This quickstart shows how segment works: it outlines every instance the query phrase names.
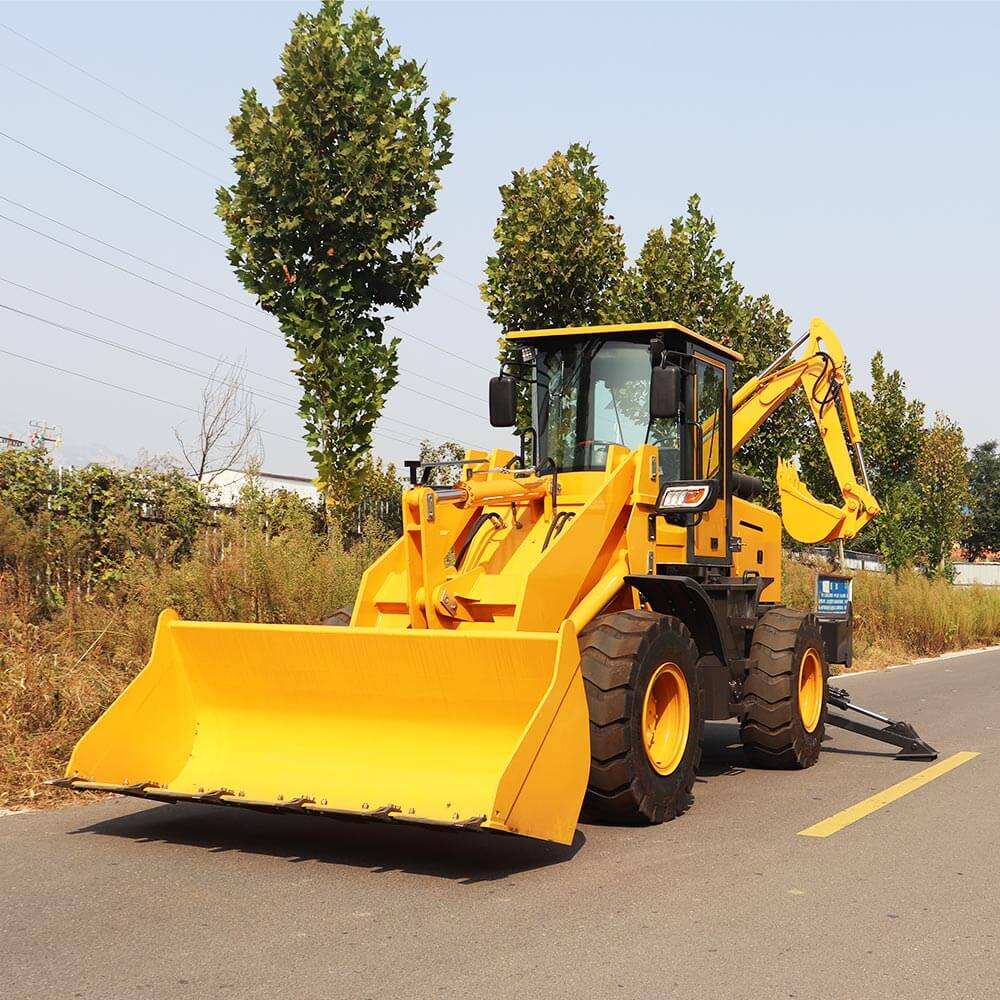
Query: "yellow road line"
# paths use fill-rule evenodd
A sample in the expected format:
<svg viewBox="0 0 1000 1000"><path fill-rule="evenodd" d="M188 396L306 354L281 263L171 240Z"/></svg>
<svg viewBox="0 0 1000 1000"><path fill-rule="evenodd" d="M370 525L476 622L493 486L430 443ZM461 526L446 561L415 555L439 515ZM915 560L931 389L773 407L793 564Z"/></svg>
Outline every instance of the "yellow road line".
<svg viewBox="0 0 1000 1000"><path fill-rule="evenodd" d="M827 837L850 825L961 765L977 757L980 753L967 751L957 753L880 792L821 821L799 832L797 835L822 838Z"/></svg>

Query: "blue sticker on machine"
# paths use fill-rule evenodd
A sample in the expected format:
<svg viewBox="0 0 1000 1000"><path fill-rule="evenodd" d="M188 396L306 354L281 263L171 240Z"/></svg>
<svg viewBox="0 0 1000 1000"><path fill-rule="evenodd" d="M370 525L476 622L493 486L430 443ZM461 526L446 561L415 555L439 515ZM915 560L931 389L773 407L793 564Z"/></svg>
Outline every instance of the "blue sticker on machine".
<svg viewBox="0 0 1000 1000"><path fill-rule="evenodd" d="M852 580L848 578L821 574L817 578L816 608L821 616L845 618L849 616L852 593Z"/></svg>

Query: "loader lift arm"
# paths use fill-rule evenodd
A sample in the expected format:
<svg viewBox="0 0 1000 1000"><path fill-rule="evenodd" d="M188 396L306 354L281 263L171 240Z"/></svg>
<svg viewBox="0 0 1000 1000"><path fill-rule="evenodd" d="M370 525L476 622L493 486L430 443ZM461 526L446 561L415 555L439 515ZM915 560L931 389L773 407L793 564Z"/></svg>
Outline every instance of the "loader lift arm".
<svg viewBox="0 0 1000 1000"><path fill-rule="evenodd" d="M757 431L763 422L801 387L803 391L831 463L844 503L841 508L822 502L810 493L791 463L780 459L777 474L783 521L789 534L801 542L815 544L854 537L881 510L870 490L860 442L861 436L846 375L845 355L837 336L821 319L812 319L808 333L773 364L741 387L732 398L732 449L734 453ZM808 345L798 360L787 361L803 342Z"/></svg>

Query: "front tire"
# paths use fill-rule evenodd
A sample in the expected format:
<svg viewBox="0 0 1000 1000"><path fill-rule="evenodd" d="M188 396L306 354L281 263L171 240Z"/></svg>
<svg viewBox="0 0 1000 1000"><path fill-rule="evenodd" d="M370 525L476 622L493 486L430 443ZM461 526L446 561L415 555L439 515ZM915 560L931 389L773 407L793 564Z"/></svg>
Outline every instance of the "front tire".
<svg viewBox="0 0 1000 1000"><path fill-rule="evenodd" d="M603 819L629 824L658 823L675 818L688 808L701 752L703 717L697 670L698 650L689 632L679 619L642 610L631 610L601 615L580 634L581 663L590 714L591 772L584 806Z"/></svg>
<svg viewBox="0 0 1000 1000"><path fill-rule="evenodd" d="M749 672L744 683L743 705L745 713L741 723L741 738L747 754L755 764L768 768L802 769L817 763L825 728L828 670L819 627L811 614L779 607L767 611L757 624L752 637Z"/></svg>

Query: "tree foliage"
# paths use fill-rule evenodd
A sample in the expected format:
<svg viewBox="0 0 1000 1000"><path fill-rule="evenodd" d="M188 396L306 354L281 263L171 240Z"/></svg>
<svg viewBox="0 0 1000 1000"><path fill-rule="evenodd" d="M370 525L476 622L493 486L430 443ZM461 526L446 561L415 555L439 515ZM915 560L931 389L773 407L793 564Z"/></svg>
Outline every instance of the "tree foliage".
<svg viewBox="0 0 1000 1000"><path fill-rule="evenodd" d="M630 322L669 320L678 322L743 354L745 359L734 367L734 389L768 365L789 347L790 317L774 305L768 296L752 297L735 277L735 264L718 245L716 221L703 213L699 195L689 197L686 214L672 219L668 235L661 227L650 230L635 264L626 271L619 300L619 319ZM764 432L751 438L736 456L736 466L760 477L771 486L770 499L775 500L773 484L778 457L789 458L797 453L803 434L804 406L787 405L770 418Z"/></svg>
<svg viewBox="0 0 1000 1000"><path fill-rule="evenodd" d="M244 90L239 113L230 120L238 182L218 190L218 211L231 242L229 259L243 285L275 316L294 355L302 393L300 408L309 450L321 478L336 497L357 493L357 472L370 448L372 428L397 377L397 341L385 339L386 309L412 309L440 261L437 244L423 230L435 206L440 174L451 159L450 98L442 94L431 106L423 68L386 40L380 20L362 9L344 22L342 0L325 0L318 13L299 15L282 56L274 107L263 106L254 89Z"/></svg>
<svg viewBox="0 0 1000 1000"><path fill-rule="evenodd" d="M500 188L502 207L493 235L497 245L495 254L488 258L481 292L491 318L505 331L602 323L611 317L625 259L625 248L621 231L607 211L608 186L599 175L595 159L588 147L573 143L565 153L557 150L541 168L515 171L510 182Z"/></svg>
<svg viewBox="0 0 1000 1000"><path fill-rule="evenodd" d="M452 462L464 459L466 449L462 445L448 440L435 444L425 439L420 442L419 459L421 463ZM460 467L452 466L447 466L440 469L432 470L428 477L428 482L433 485L443 485L454 482L462 477Z"/></svg>
<svg viewBox="0 0 1000 1000"><path fill-rule="evenodd" d="M943 413L937 412L932 426L925 434L916 464L916 483L921 499L925 567L929 574L947 573L953 544L963 536L968 508L968 482L966 472L967 457L962 429Z"/></svg>
<svg viewBox="0 0 1000 1000"><path fill-rule="evenodd" d="M975 559L1000 552L1000 449L995 439L978 445L972 450L967 469L971 509L963 544L968 558Z"/></svg>
<svg viewBox="0 0 1000 1000"><path fill-rule="evenodd" d="M557 151L539 168L515 170L510 183L500 186L501 212L493 232L497 251L486 260L485 280L479 288L490 318L504 331L595 324L613 321L625 260L625 247L621 231L607 211L608 186L599 175L595 158L587 146L573 143L565 152ZM529 423L530 403L527 385L520 384L517 408L519 423ZM501 341L500 360L517 361L516 352Z"/></svg>
<svg viewBox="0 0 1000 1000"><path fill-rule="evenodd" d="M926 548L922 532L921 497L916 485L916 471L925 436L925 406L920 400L907 398L907 384L898 369L888 370L882 352L877 352L870 361L871 387L869 391L851 390L861 432L863 450L871 488L884 512L850 544L858 549L882 553L888 567L894 571L913 564ZM838 505L843 502L819 436L804 439L800 460L805 477L816 495Z"/></svg>

